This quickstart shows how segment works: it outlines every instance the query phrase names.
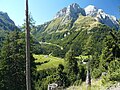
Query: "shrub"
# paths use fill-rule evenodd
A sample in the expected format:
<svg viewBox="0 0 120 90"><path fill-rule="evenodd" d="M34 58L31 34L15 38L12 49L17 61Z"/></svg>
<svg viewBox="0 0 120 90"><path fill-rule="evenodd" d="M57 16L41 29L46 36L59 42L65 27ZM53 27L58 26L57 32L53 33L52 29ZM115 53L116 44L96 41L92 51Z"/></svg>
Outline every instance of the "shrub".
<svg viewBox="0 0 120 90"><path fill-rule="evenodd" d="M95 68L92 73L92 77L95 78L99 78L100 77L102 72L101 71L100 69Z"/></svg>
<svg viewBox="0 0 120 90"><path fill-rule="evenodd" d="M81 80L76 80L74 83L75 86L78 86L82 84L82 80L80 79Z"/></svg>

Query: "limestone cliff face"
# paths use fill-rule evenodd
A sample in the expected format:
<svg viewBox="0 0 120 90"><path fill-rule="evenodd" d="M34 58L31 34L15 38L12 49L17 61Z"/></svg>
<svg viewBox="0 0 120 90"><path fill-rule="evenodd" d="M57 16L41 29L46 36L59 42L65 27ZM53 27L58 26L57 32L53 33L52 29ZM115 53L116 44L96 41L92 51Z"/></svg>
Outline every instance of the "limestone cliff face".
<svg viewBox="0 0 120 90"><path fill-rule="evenodd" d="M73 21L77 20L77 19L79 15L85 16L86 14L85 15L85 10L78 5L77 3L74 3L70 5L69 6L62 9L63 10L58 11L54 18L55 19L61 17L63 17L62 23L65 24L63 23L68 23L66 22L70 20Z"/></svg>
<svg viewBox="0 0 120 90"><path fill-rule="evenodd" d="M106 25L112 28L119 29L119 25L118 21L116 17L105 13L102 9L99 9L92 5L90 5L85 8L86 16L91 16L95 18L95 19L101 23Z"/></svg>
<svg viewBox="0 0 120 90"><path fill-rule="evenodd" d="M119 25L118 21L116 17L105 13L102 9L98 9L98 8L92 5L88 5L86 8L82 8L76 3L74 3L70 5L67 7L65 7L59 11L57 13L54 18L54 19L58 18L63 17L62 21L60 22L63 24L69 23L67 22L70 20L74 22L77 20L80 15L88 17L86 16L89 16L96 18L94 19L101 23L106 25L112 28L114 28L118 30L119 29Z"/></svg>

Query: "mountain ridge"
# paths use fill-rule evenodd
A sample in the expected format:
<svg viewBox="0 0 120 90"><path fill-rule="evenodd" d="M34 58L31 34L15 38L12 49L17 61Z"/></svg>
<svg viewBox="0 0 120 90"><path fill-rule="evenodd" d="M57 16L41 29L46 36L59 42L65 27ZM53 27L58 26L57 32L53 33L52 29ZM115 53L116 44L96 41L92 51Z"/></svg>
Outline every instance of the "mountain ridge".
<svg viewBox="0 0 120 90"><path fill-rule="evenodd" d="M117 18L115 16L107 14L101 9L99 9L93 5L88 5L87 7L83 8L82 8L78 5L80 4L74 3L72 4L67 7L65 7L59 11L57 13L54 18L54 19L62 17L64 17L62 21L62 24L65 24L69 21L67 20L72 20L70 21L75 22L78 18L80 15L88 17L86 16L89 16L96 18L94 19L101 23L106 25L117 30L120 28L119 25Z"/></svg>
<svg viewBox="0 0 120 90"><path fill-rule="evenodd" d="M12 31L17 28L17 27L14 22L15 21L11 20L7 13L5 12L0 11L0 28L1 30L5 30Z"/></svg>
<svg viewBox="0 0 120 90"><path fill-rule="evenodd" d="M92 5L88 5L85 9L86 15L89 16L93 17L99 22L108 26L112 28L114 28L118 30L119 29L119 25L118 21L116 17L112 15L110 15L106 13L101 9L99 9Z"/></svg>
<svg viewBox="0 0 120 90"><path fill-rule="evenodd" d="M62 17L64 17L62 21L63 24L65 24L70 20L72 20L73 23L76 19L77 21L77 19L79 16L80 15L86 16L84 15L86 15L84 9L80 7L77 3L74 3L72 4L67 7L65 7L59 11L57 13L54 18L54 19Z"/></svg>
<svg viewBox="0 0 120 90"><path fill-rule="evenodd" d="M76 19L74 19L74 14L69 20L65 18L69 15L70 15L70 13L66 15L66 11L68 9L64 8L65 10L61 10L59 13L61 14L59 16L48 22L41 25L37 26L36 30L35 30L31 32L36 39L40 42L52 43L53 45L48 45L49 44L43 45L41 43L41 48L46 51L42 53L44 53L50 54L48 53L53 53L53 55L57 56L64 57L65 53L72 47L75 50L76 54L76 55L80 55L82 53L85 46L87 40L89 40L89 37L92 35L96 44L95 47L99 47L98 48L101 53L102 45L103 47L102 42L107 34L108 36L109 34L109 32L112 31L112 28L111 28L106 25L99 22L94 18L96 17L89 16L85 16L78 13L76 14L78 15ZM54 45L58 45L64 48L63 49L62 51L59 47L55 46ZM73 6L75 5L76 8L78 8L78 6L74 4L70 5ZM58 52L59 50L59 54L54 52ZM62 11L64 12L62 16ZM73 10L68 10L71 11ZM65 19L65 23L64 21Z"/></svg>

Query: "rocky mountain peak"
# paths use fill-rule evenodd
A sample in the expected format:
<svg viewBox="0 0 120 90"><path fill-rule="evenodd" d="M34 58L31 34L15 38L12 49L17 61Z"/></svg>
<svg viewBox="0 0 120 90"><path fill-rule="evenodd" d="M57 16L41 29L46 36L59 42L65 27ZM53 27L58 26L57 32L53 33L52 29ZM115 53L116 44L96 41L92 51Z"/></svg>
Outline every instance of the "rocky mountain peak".
<svg viewBox="0 0 120 90"><path fill-rule="evenodd" d="M81 15L85 16L86 14L85 15L85 10L78 5L77 3L74 3L72 4L67 7L65 7L59 11L57 13L54 18L55 19L61 17L63 17L63 19L61 23L64 24L68 22L70 19L73 23L79 16L80 15Z"/></svg>
<svg viewBox="0 0 120 90"><path fill-rule="evenodd" d="M80 6L76 3L74 3L70 5L67 7L67 12L70 13L79 13L80 11Z"/></svg>
<svg viewBox="0 0 120 90"><path fill-rule="evenodd" d="M84 9L80 8L80 6L76 3L74 3L72 4L67 7L65 7L59 11L57 13L54 18L57 18L65 16L69 16L70 20L72 18L76 18L77 15L80 14L85 16L86 15Z"/></svg>
<svg viewBox="0 0 120 90"><path fill-rule="evenodd" d="M102 9L99 9L92 5L90 5L86 7L85 10L86 16L91 16L95 18L98 22L102 22L101 23L113 28L118 29L119 29L119 25L118 21L115 16L110 15L105 13Z"/></svg>
<svg viewBox="0 0 120 90"><path fill-rule="evenodd" d="M89 5L85 8L81 8L77 3L74 3L72 4L67 7L65 7L59 11L57 13L54 18L55 19L61 17L63 18L61 23L64 24L68 22L69 20L73 22L71 23L73 23L77 20L80 15L85 16L89 16L93 17L99 22L106 25L116 29L119 29L119 25L118 21L116 17L105 13L102 9L99 9L93 5Z"/></svg>
<svg viewBox="0 0 120 90"><path fill-rule="evenodd" d="M80 14L84 16L86 15L84 9L80 7L77 3L74 3L70 5L67 7L67 15L70 15L70 13L72 18L73 16L74 18L75 14Z"/></svg>
<svg viewBox="0 0 120 90"><path fill-rule="evenodd" d="M96 15L98 11L98 10L95 6L91 5L87 6L85 9L86 15L95 16L96 16Z"/></svg>

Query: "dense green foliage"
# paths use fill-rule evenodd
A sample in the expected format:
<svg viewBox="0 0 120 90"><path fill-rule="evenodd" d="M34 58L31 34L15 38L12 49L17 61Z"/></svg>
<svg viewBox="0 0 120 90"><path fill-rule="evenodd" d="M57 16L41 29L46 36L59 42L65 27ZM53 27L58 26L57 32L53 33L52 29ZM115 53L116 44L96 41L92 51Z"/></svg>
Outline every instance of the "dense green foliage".
<svg viewBox="0 0 120 90"><path fill-rule="evenodd" d="M120 63L119 65L120 59L120 49L119 45L120 47L120 41L119 43L120 38L119 36L119 32L115 33L116 32L110 32L110 35L106 37L105 42L104 40L105 46L105 47L102 51L100 62L100 67L101 71L107 72L107 75L103 77L103 81L104 83L110 81L120 81L120 76L119 78L120 72L119 74L120 67Z"/></svg>
<svg viewBox="0 0 120 90"><path fill-rule="evenodd" d="M0 48L2 48L2 45L7 33L8 33L8 32L4 30L0 30Z"/></svg>
<svg viewBox="0 0 120 90"><path fill-rule="evenodd" d="M20 37L17 32L13 32L15 33L8 34L9 36L9 37L7 36L7 39L4 41L3 46L1 52L1 60L0 64L1 68L0 72L1 76L0 74L2 80L0 80L2 82L1 85L1 89L5 89L7 90L11 88L11 90L14 90L20 88L24 90L25 90L25 84L21 84L24 83L25 83L25 74L22 72L25 72L25 64L24 66L25 60L25 55L24 57L25 52L23 53L24 48L22 44L24 43L21 43L25 41L19 42L21 41L17 41L21 38ZM19 66L22 65L21 67Z"/></svg>
<svg viewBox="0 0 120 90"><path fill-rule="evenodd" d="M56 83L60 84L60 86L66 87L70 85L78 85L83 81L85 81L86 77L86 64L83 64L87 61L89 61L90 65L90 69L92 78L97 78L102 77L102 82L104 83L108 81L119 81L119 70L120 46L120 36L119 31L116 31L104 25L99 23L92 18L90 17L84 17L80 16L74 23L69 21L68 23L63 25L61 23L60 25L61 19L62 18L58 18L42 25L37 26L35 31L34 29L32 33L33 35L39 43L39 48L38 53L41 54L50 55L58 57L61 57L65 59L64 62L66 63L63 65L59 65L58 69L50 69L50 71L48 74L48 69L44 70L42 69L42 74L38 73L43 76L43 72L44 71L45 75L41 80L38 80L37 87L41 90L46 90L48 84L56 82ZM64 80L63 77L67 78ZM53 71L55 72L53 74L52 70ZM79 58L75 58L78 57L79 55ZM59 75L56 74L59 73ZM63 82L64 81L64 83L60 83ZM40 72L41 72L41 71L37 71Z"/></svg>
<svg viewBox="0 0 120 90"><path fill-rule="evenodd" d="M50 68L37 71L38 74L36 78L37 78L36 89L39 90L37 89L42 90L47 90L47 88L48 84L53 83L57 83L59 86L60 87L64 88L69 86L70 85L74 85L72 84L78 85L83 81L85 80L85 66L84 66L81 64L78 65L79 61L77 58L75 58L73 50L70 49L66 54L65 56L66 56L65 58L64 65L60 64L59 65L57 68L58 69L52 68Z"/></svg>
<svg viewBox="0 0 120 90"><path fill-rule="evenodd" d="M70 81L70 83L74 83L77 79L78 74L79 70L77 60L74 55L74 51L70 49L66 54L65 60L66 64L65 63L66 67L67 76Z"/></svg>
<svg viewBox="0 0 120 90"><path fill-rule="evenodd" d="M0 89L3 90L18 90L16 89L22 90L26 90L25 77L25 40L24 33L19 32L19 31L16 30L12 32L9 32L6 36L5 40L3 42L1 51L0 56L1 56L0 59ZM35 78L33 78L34 76L34 72L37 71L33 68L35 68L34 59L31 55L31 62L32 68L31 66L32 76L32 82L33 82ZM34 89L34 84L32 84L33 86Z"/></svg>
<svg viewBox="0 0 120 90"><path fill-rule="evenodd" d="M74 22L74 23L70 21L65 24L64 25L60 24L62 18L58 18L39 26L35 27L35 23L33 21L32 16L30 19L31 39L30 37L31 43L31 56L32 86L33 90L47 90L48 84L57 83L59 87L64 88L65 88L71 85L81 85L82 82L86 80L86 73L88 69L87 67L86 69L86 62L90 61L89 62L89 70L92 77L96 79L101 77L102 81L104 84L110 81L114 82L115 81L120 81L120 31L116 31L104 25L99 23L92 18L90 17L84 17L80 16L79 19ZM0 89L3 90L26 90L25 79L25 35L24 30L21 31L17 30L11 31L0 30ZM22 29L26 28L24 24L22 28Z"/></svg>

